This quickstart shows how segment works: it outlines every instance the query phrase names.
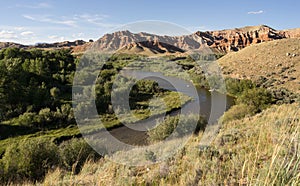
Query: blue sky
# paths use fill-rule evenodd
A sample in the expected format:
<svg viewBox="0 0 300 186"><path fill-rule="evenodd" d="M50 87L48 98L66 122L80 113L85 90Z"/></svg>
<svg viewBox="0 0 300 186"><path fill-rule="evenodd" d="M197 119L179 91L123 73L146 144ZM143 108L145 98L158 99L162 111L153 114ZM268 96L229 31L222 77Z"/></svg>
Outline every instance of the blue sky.
<svg viewBox="0 0 300 186"><path fill-rule="evenodd" d="M0 24L0 41L9 41L27 44L33 44L39 42L49 42L82 39L98 39L106 33L117 28L121 25L132 22L144 20L158 20L171 22L179 25L193 32L199 30L214 30L264 24L268 25L276 29L284 29L300 27L299 22L300 15L299 10L299 1L286 0L284 1L234 0L226 1L222 0L208 1L200 1L154 0L150 1L136 0L98 0L85 1L67 0L55 1L47 0L37 1L29 0L25 1L17 0L1 1L0 12L1 19Z"/></svg>

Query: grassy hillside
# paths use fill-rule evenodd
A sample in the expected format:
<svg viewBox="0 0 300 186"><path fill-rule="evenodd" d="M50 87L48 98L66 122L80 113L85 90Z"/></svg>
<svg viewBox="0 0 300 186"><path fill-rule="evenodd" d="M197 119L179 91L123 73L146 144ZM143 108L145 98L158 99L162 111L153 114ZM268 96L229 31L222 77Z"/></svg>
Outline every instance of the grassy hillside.
<svg viewBox="0 0 300 186"><path fill-rule="evenodd" d="M90 161L86 162L80 174L76 175L57 169L47 175L43 184L48 185L149 185L147 184L162 185L232 185L241 184L246 185L250 184L265 185L300 185L300 148L299 144L300 136L300 115L299 104L274 106L253 117L246 117L239 120L233 120L223 124L216 138L210 146L199 147L199 142L202 136L202 132L192 137L187 146L168 161L149 166L141 167L129 167L117 164L105 159L96 162Z"/></svg>
<svg viewBox="0 0 300 186"><path fill-rule="evenodd" d="M296 93L300 93L300 38L296 39L285 39L273 41L268 42L250 46L238 52L234 53L230 53L218 60L219 64L223 67L223 71L226 76L237 78L245 78L255 80L260 83L265 85L266 87L281 88L281 87L286 88L291 91Z"/></svg>

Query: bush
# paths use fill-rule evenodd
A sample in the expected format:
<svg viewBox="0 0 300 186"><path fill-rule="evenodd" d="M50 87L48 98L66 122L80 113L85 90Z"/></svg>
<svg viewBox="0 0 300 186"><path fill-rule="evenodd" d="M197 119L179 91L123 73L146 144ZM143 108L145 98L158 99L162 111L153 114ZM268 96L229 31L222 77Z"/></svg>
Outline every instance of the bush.
<svg viewBox="0 0 300 186"><path fill-rule="evenodd" d="M61 121L63 126L66 126L68 124L75 123L75 120L73 110L70 104L63 104L62 106L61 104L60 110L58 107L57 110L54 114L55 118L59 118L59 121Z"/></svg>
<svg viewBox="0 0 300 186"><path fill-rule="evenodd" d="M135 93L136 95L140 93L152 94L155 93L159 92L159 87L158 83L152 80L141 80L137 81L135 85L132 87L132 91L133 97Z"/></svg>
<svg viewBox="0 0 300 186"><path fill-rule="evenodd" d="M254 106L250 106L243 104L238 104L233 106L222 116L221 121L225 123L230 121L235 120L241 119L248 115L250 116L255 114L255 108Z"/></svg>
<svg viewBox="0 0 300 186"><path fill-rule="evenodd" d="M38 114L34 112L26 112L18 117L18 118L13 119L13 123L16 123L20 125L36 128L43 129L56 128L63 127L75 122L74 116L73 114L72 107L68 104L63 104L65 105L61 105L61 107L56 109L56 111L52 111L48 108L41 109Z"/></svg>
<svg viewBox="0 0 300 186"><path fill-rule="evenodd" d="M226 89L228 93L234 96L238 96L242 94L244 91L255 88L256 87L254 83L250 80L244 80L228 78L225 81L226 85Z"/></svg>
<svg viewBox="0 0 300 186"><path fill-rule="evenodd" d="M64 168L75 173L79 173L82 167L87 160L91 159L95 160L101 157L100 156L100 155L91 148L84 139L78 139L74 138L74 139L67 141L63 142L59 147L59 152L61 160L60 165Z"/></svg>
<svg viewBox="0 0 300 186"><path fill-rule="evenodd" d="M180 126L178 126L179 122L179 116L175 116L173 117L167 116L163 122L158 122L156 127L151 130L148 131L149 141L151 142L155 142L163 140L167 138L168 138L173 132L175 137L179 137L196 132L205 127L206 122L203 117L194 115L190 115L186 116L182 116ZM195 127L194 124L196 121L197 125Z"/></svg>
<svg viewBox="0 0 300 186"><path fill-rule="evenodd" d="M2 160L4 169L4 175L7 181L12 181L10 180L18 181L26 179L33 180L39 180L43 179L48 170L52 168L56 165L58 165L59 159L58 153L58 149L56 145L48 140L39 138L37 139L31 139L24 140L19 143L12 144L7 148Z"/></svg>
<svg viewBox="0 0 300 186"><path fill-rule="evenodd" d="M167 116L163 122L161 123L157 122L157 126L153 129L148 131L149 141L152 142L160 141L165 139L173 132L177 125L179 117L173 117Z"/></svg>
<svg viewBox="0 0 300 186"><path fill-rule="evenodd" d="M255 112L260 112L264 109L268 107L273 101L272 94L265 89L261 88L253 88L255 89L250 89L245 91L238 97L237 102L238 103L247 105L253 107L255 107Z"/></svg>
<svg viewBox="0 0 300 186"><path fill-rule="evenodd" d="M16 119L16 123L19 123L17 124L30 127L34 127L38 121L37 120L37 115L36 113L28 112L23 113L25 114L19 115L19 116L17 120Z"/></svg>

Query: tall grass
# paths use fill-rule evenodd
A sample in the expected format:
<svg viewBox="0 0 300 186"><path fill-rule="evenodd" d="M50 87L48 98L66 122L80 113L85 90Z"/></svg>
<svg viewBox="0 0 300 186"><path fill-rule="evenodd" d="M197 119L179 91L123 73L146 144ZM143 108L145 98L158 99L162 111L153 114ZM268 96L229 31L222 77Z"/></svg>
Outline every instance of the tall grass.
<svg viewBox="0 0 300 186"><path fill-rule="evenodd" d="M212 144L208 146L199 148L199 144L204 133L201 132L190 139L187 145L172 157L163 162L155 164L136 167L127 166L115 163L106 158L96 162L89 161L85 163L80 173L71 177L70 174L59 169L47 175L44 184L53 185L163 185L300 185L300 150L299 146L300 134L300 115L299 104L288 105L274 106L254 116L247 116L241 119L226 122L221 128L218 134Z"/></svg>

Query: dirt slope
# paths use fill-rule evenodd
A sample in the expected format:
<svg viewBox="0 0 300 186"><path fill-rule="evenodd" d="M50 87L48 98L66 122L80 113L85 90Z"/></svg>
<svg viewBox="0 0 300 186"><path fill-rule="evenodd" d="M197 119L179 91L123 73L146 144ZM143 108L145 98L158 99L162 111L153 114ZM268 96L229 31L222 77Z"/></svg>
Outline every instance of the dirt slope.
<svg viewBox="0 0 300 186"><path fill-rule="evenodd" d="M250 79L259 80L269 87L273 87L277 88L282 87L286 88L294 92L300 93L300 38L294 38L292 39L285 39L273 41L268 42L250 46L241 50L241 51L234 53L230 53L218 60L223 69L223 73L227 76L238 78L246 78Z"/></svg>

